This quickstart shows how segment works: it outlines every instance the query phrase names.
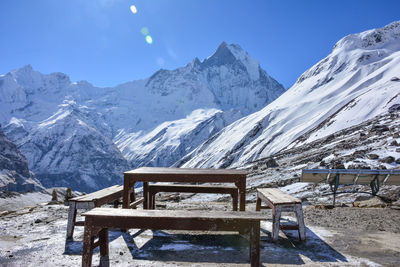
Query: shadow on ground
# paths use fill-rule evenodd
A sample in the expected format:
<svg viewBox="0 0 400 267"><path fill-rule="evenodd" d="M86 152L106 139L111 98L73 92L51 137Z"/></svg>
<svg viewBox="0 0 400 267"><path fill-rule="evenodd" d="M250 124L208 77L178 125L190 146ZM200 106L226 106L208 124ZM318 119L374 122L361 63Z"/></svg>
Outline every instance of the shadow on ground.
<svg viewBox="0 0 400 267"><path fill-rule="evenodd" d="M249 241L244 237L234 233L211 234L205 233L184 234L167 231L131 230L127 232L123 232L116 230L109 231L110 253L115 253L116 239L122 238L122 245L127 247L133 259L151 261L162 261L210 263L241 264L245 264L249 262ZM347 262L346 257L334 249L311 230L308 227L306 232L307 240L305 243L299 241L297 231L284 231L285 235L281 235L278 241L274 243L271 238L271 233L269 227L262 227L260 250L261 263L268 264L284 264L299 265L306 264L303 258L308 258L307 263L332 263L336 264ZM82 241L68 240L65 244L65 249L64 254L71 255L82 255ZM94 252L98 255L98 247Z"/></svg>

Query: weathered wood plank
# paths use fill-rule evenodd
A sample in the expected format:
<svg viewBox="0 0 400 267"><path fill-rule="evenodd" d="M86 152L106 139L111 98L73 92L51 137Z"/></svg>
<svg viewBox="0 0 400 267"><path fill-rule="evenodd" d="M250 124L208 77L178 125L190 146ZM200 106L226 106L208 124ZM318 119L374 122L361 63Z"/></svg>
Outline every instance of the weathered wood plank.
<svg viewBox="0 0 400 267"><path fill-rule="evenodd" d="M84 216L102 216L110 218L127 217L142 217L165 218L191 218L214 219L233 219L256 220L265 220L265 216L259 213L253 212L241 212L213 211L205 211L171 210L167 210L163 211L157 210L140 210L124 209L102 208L96 208L81 214Z"/></svg>
<svg viewBox="0 0 400 267"><path fill-rule="evenodd" d="M267 199L274 205L278 205L291 204L301 203L301 200L285 193L280 190L276 188L260 188L256 190Z"/></svg>
<svg viewBox="0 0 400 267"><path fill-rule="evenodd" d="M122 197L123 187L124 186L119 185L115 185L92 193L81 196L76 197L71 199L71 201L83 202L86 201L92 201L95 199L100 199L111 194L118 193L120 192Z"/></svg>

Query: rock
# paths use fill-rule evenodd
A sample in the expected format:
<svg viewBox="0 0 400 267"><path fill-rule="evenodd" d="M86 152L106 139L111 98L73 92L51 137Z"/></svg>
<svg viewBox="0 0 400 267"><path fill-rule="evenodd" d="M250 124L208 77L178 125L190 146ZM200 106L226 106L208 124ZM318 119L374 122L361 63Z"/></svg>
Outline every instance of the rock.
<svg viewBox="0 0 400 267"><path fill-rule="evenodd" d="M378 159L380 157L376 154L368 154L368 158L374 160L374 159Z"/></svg>
<svg viewBox="0 0 400 267"><path fill-rule="evenodd" d="M400 158L396 159L395 163L398 164L400 164Z"/></svg>
<svg viewBox="0 0 400 267"><path fill-rule="evenodd" d="M335 206L331 205L318 204L313 207L316 209L320 209L325 210L335 208L333 207Z"/></svg>
<svg viewBox="0 0 400 267"><path fill-rule="evenodd" d="M387 156L389 157L386 157L380 160L380 162L391 164L392 163L395 161L395 158L391 156Z"/></svg>
<svg viewBox="0 0 400 267"><path fill-rule="evenodd" d="M389 127L386 125L376 125L372 126L372 127L371 131L375 131L381 133L388 131L389 131Z"/></svg>
<svg viewBox="0 0 400 267"><path fill-rule="evenodd" d="M367 200L355 201L354 200L353 205L354 207L365 208L384 208L388 205L379 198L375 196Z"/></svg>
<svg viewBox="0 0 400 267"><path fill-rule="evenodd" d="M389 144L392 146L399 146L398 142L395 140L394 140Z"/></svg>
<svg viewBox="0 0 400 267"><path fill-rule="evenodd" d="M400 210L400 199L392 203L391 204L390 208Z"/></svg>
<svg viewBox="0 0 400 267"><path fill-rule="evenodd" d="M395 76L391 78L390 81L400 81L400 78L399 78Z"/></svg>
<svg viewBox="0 0 400 267"><path fill-rule="evenodd" d="M400 152L400 148L396 148L396 152Z"/></svg>
<svg viewBox="0 0 400 267"><path fill-rule="evenodd" d="M371 195L359 195L361 196L357 196L354 202L356 202L365 201L370 199L374 197Z"/></svg>
<svg viewBox="0 0 400 267"><path fill-rule="evenodd" d="M7 214L11 213L11 212L7 210L5 211L0 211L0 217L3 216L7 215Z"/></svg>
<svg viewBox="0 0 400 267"><path fill-rule="evenodd" d="M391 113L395 112L400 110L400 104L396 104L392 105L391 107L389 107L388 111Z"/></svg>
<svg viewBox="0 0 400 267"><path fill-rule="evenodd" d="M356 150L352 155L353 157L358 158L364 158L364 157L366 153L366 151L364 150Z"/></svg>
<svg viewBox="0 0 400 267"><path fill-rule="evenodd" d="M334 165L333 169L346 169L343 163L339 162L336 162Z"/></svg>
<svg viewBox="0 0 400 267"><path fill-rule="evenodd" d="M275 160L274 158L269 158L265 163L268 168L278 167L279 166Z"/></svg>
<svg viewBox="0 0 400 267"><path fill-rule="evenodd" d="M43 221L41 219L37 219L33 222L37 223L41 223Z"/></svg>

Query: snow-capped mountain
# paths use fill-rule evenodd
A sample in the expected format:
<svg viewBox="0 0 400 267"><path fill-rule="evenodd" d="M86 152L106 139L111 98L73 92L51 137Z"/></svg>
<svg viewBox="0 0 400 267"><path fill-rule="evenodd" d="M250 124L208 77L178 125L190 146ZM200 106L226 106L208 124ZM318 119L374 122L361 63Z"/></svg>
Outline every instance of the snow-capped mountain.
<svg viewBox="0 0 400 267"><path fill-rule="evenodd" d="M56 113L47 119L37 124L31 124L14 118L5 128L5 132L15 138L14 141L22 152L28 159L29 167L34 172L45 187L62 186L77 188L83 191L91 191L109 186L118 183L122 184L122 173L128 169L128 164L110 138L101 133L107 131L107 125L101 122L101 115L85 107L79 106L74 102L65 101Z"/></svg>
<svg viewBox="0 0 400 267"><path fill-rule="evenodd" d="M299 78L294 85L276 100L261 110L241 119L226 127L213 137L211 141L205 142L194 151L179 162L175 166L192 167L236 167L257 159L271 155L284 149L298 146L326 136L384 113L400 103L400 20L381 28L347 36L340 40L334 47L332 53L303 74Z"/></svg>
<svg viewBox="0 0 400 267"><path fill-rule="evenodd" d="M17 146L8 139L4 134L0 124L0 190L21 191L30 191L44 188L40 183L29 170L27 161L24 155L18 150Z"/></svg>
<svg viewBox="0 0 400 267"><path fill-rule="evenodd" d="M122 132L116 136L115 141L116 145L120 148L126 159L135 167L146 166L170 166L192 150L218 132L223 128L242 116L240 113L232 111L224 112L214 109L201 109L193 111L187 118L174 121L164 122L147 134L138 137L136 133L130 134L126 134Z"/></svg>
<svg viewBox="0 0 400 267"><path fill-rule="evenodd" d="M106 121L111 128L114 136L123 129L127 132L150 131L163 122L185 118L195 109L214 108L226 111L235 108L245 115L255 112L271 102L284 92L284 88L264 71L255 60L237 45L222 43L214 54L202 62L196 58L186 66L175 70L160 70L147 79L134 81L108 88L95 87L86 81L76 82L71 82L68 76L62 73L42 74L34 70L28 65L0 77L0 123L6 124L13 117L37 122L46 119L56 112L59 105L66 99L75 101L79 104L92 108L105 116Z"/></svg>
<svg viewBox="0 0 400 267"><path fill-rule="evenodd" d="M69 186L76 190L91 190L96 189L108 183L117 183L121 180L115 175L118 170L120 178L128 167L112 145L114 141L126 158L132 162L132 166L152 165L167 166L178 160L221 129L237 119L260 109L284 92L284 88L264 71L255 60L237 45L222 43L214 54L202 61L196 58L184 67L173 70L161 70L146 79L129 82L111 88L98 88L84 81L78 82L71 82L67 75L60 73L42 74L28 65L22 68L0 76L0 122L11 123L5 128L9 138L15 142L28 159L29 165L45 186ZM99 151L108 151L109 159L114 167L101 163L92 164L90 160L99 157ZM94 177L99 177L100 183L94 183ZM82 152L77 144L82 144Z"/></svg>

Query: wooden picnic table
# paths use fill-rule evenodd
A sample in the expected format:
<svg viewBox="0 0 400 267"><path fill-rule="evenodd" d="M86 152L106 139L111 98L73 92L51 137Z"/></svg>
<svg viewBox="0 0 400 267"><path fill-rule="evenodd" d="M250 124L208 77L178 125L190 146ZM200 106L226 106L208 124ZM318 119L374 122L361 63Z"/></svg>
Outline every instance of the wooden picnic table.
<svg viewBox="0 0 400 267"><path fill-rule="evenodd" d="M144 200L143 204L145 209L150 208L149 202L148 182L163 182L198 183L234 183L237 187L239 191L239 211L245 211L246 178L247 172L243 170L223 169L211 169L189 168L173 168L151 167L142 167L137 169L125 172L124 175L123 208L129 208L131 202L135 200L130 198L135 198L134 189L136 183L143 182L143 194Z"/></svg>

